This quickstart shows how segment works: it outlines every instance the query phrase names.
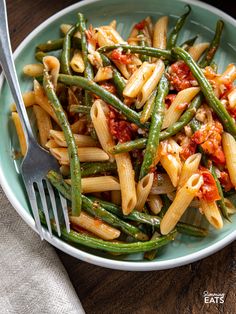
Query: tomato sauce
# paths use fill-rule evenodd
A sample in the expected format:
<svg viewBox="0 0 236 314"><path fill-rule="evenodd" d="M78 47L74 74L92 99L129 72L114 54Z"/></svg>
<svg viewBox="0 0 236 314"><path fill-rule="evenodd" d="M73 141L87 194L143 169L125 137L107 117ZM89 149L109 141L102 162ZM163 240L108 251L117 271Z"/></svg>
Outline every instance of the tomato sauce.
<svg viewBox="0 0 236 314"><path fill-rule="evenodd" d="M132 56L130 54L126 54L117 49L116 49L114 50L113 50L110 56L110 57L112 60L113 61L118 61L118 62L126 65L131 63L132 61Z"/></svg>
<svg viewBox="0 0 236 314"><path fill-rule="evenodd" d="M210 172L210 171L203 167L201 167L200 172L203 178L203 183L198 193L198 197L201 199L205 200L207 202L213 202L221 199L220 195L219 194L217 186L214 178Z"/></svg>
<svg viewBox="0 0 236 314"><path fill-rule="evenodd" d="M178 61L174 63L173 63L170 68L170 72L169 79L172 86L176 91L180 91L190 87L198 85L197 84L197 83L191 72L189 68L185 63L184 61Z"/></svg>

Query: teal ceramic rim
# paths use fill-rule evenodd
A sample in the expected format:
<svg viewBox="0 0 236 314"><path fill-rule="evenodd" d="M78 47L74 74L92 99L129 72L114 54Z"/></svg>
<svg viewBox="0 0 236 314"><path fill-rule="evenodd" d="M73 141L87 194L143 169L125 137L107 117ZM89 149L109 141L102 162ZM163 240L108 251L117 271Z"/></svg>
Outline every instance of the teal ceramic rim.
<svg viewBox="0 0 236 314"><path fill-rule="evenodd" d="M43 232L46 240L55 247L74 257L89 263L113 269L136 271L141 271L160 270L167 269L188 264L206 257L218 251L235 240L236 240L236 230L232 232L224 238L205 248L185 256L163 261L149 261L151 262L139 261L134 262L130 261L119 261L97 256L93 254L85 252L79 249L74 247L54 236L52 238L45 228ZM23 40L14 53L14 58L17 58L26 45L41 31L46 27L59 18L79 8L101 1L102 0L85 0L70 6L58 12L46 20L36 28ZM5 193L12 205L25 222L36 232L34 221L31 215L27 213L23 206L20 203L7 181L1 163L0 166L0 183ZM173 0L176 1L182 2L208 11L216 15L235 27L236 27L236 21L232 17L212 6L199 1L191 0ZM0 92L4 81L3 74L0 75Z"/></svg>

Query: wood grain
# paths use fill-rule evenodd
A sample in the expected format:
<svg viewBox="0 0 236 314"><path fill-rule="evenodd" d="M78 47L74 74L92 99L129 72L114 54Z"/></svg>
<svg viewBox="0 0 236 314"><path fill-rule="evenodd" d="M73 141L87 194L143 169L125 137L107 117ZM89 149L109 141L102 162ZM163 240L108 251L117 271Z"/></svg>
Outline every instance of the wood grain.
<svg viewBox="0 0 236 314"><path fill-rule="evenodd" d="M236 242L217 253L203 260L190 265L164 271L148 272L133 272L115 271L99 267L82 262L59 251L58 253L67 270L73 284L87 313L123 313L151 313L170 314L174 313L189 314L208 313L212 314L219 313L236 314L236 308L235 304L236 298L235 294L236 288ZM18 46L21 41L38 25L47 18L61 9L69 5L78 2L71 0L53 0L49 1L43 0L7 0L7 4L9 17L10 33L14 49ZM225 302L222 304L204 304L203 291L214 293L225 293ZM233 1L222 1L208 0L207 2L215 5L236 17L236 7Z"/></svg>

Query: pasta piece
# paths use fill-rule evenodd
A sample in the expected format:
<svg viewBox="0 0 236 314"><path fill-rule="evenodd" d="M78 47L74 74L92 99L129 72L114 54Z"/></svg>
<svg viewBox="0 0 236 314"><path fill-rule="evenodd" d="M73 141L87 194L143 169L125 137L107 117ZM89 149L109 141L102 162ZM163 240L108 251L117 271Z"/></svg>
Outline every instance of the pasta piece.
<svg viewBox="0 0 236 314"><path fill-rule="evenodd" d="M142 87L142 88L139 94L138 95L136 103L136 108L140 109L148 99L149 97L156 87L164 71L165 67L164 63L160 58L156 63L152 73L151 75Z"/></svg>
<svg viewBox="0 0 236 314"><path fill-rule="evenodd" d="M147 62L144 62L139 69L135 71L129 79L124 89L123 94L125 96L133 98L136 97L141 90L147 80L149 79L153 72L155 68L155 64L151 64Z"/></svg>
<svg viewBox="0 0 236 314"><path fill-rule="evenodd" d="M199 93L200 89L199 87L190 87L179 92L168 109L167 110L165 114L163 123L162 128L163 129L167 128L173 124L178 120L182 113L186 108L186 107L198 93Z"/></svg>
<svg viewBox="0 0 236 314"><path fill-rule="evenodd" d="M12 112L12 119L14 123L16 130L19 141L21 152L22 156L25 156L27 150L27 146L26 141L23 130L19 115L18 114L17 112Z"/></svg>
<svg viewBox="0 0 236 314"><path fill-rule="evenodd" d="M193 174L188 180L183 187L178 190L176 194L176 196L173 202L168 209L163 218L160 225L160 230L163 235L167 234L174 229L176 225L193 199L197 194L198 191L203 183L203 179L201 175L197 174Z"/></svg>
<svg viewBox="0 0 236 314"><path fill-rule="evenodd" d="M103 26L99 27L99 30L104 30L106 34L106 35L113 43L114 44L122 44L126 43L119 33L114 29L114 27L107 25L109 26Z"/></svg>
<svg viewBox="0 0 236 314"><path fill-rule="evenodd" d="M101 100L96 100L93 104L91 110L91 118L98 137L100 143L103 149L109 156L110 161L114 161L114 157L113 155L109 153L109 151L114 145L114 141L110 132L109 129L108 123L105 112L109 109L108 108L105 102Z"/></svg>
<svg viewBox="0 0 236 314"><path fill-rule="evenodd" d="M118 181L115 177L111 176L100 176L98 177L93 177L83 178L81 179L82 187L82 193L92 193L96 192L113 191L119 191L120 189L120 185ZM69 184L71 184L71 180L69 179L68 179L65 181Z"/></svg>
<svg viewBox="0 0 236 314"><path fill-rule="evenodd" d="M138 36L137 38L138 34L138 29L134 27L133 28L127 40L128 44L131 45L137 45L137 44L139 40Z"/></svg>
<svg viewBox="0 0 236 314"><path fill-rule="evenodd" d="M114 228L103 222L100 219L87 215L83 210L79 216L70 216L69 218L72 225L75 225L83 228L91 232L97 236L105 240L112 240L119 237L120 236L120 232L118 229Z"/></svg>
<svg viewBox="0 0 236 314"><path fill-rule="evenodd" d="M98 146L98 143L90 136L86 135L74 134L74 138L76 143L78 146L79 147L93 147ZM54 140L57 144L57 147L67 147L67 145L64 134L62 131L52 130L52 128L49 132L49 134L50 138Z"/></svg>
<svg viewBox="0 0 236 314"><path fill-rule="evenodd" d="M43 87L41 86L37 80L34 80L34 91L36 103L37 104L49 114L55 122L59 125L59 123L55 113L54 114L53 108L52 108L50 103L46 95L45 95Z"/></svg>
<svg viewBox="0 0 236 314"><path fill-rule="evenodd" d="M39 139L40 143L43 147L47 147L45 146L48 141L49 136L49 132L52 128L51 118L50 118L49 114L45 111L39 106L34 105L33 108L34 113L36 117L37 126L39 133Z"/></svg>
<svg viewBox="0 0 236 314"><path fill-rule="evenodd" d="M161 197L158 195L149 195L148 200L148 204L153 214L157 215L161 210L163 206L163 203Z"/></svg>
<svg viewBox="0 0 236 314"><path fill-rule="evenodd" d="M122 153L115 155L115 157L119 178L121 190L122 200L122 210L124 215L128 215L135 207L137 200L135 184L135 175L129 153Z"/></svg>
<svg viewBox="0 0 236 314"><path fill-rule="evenodd" d="M188 52L192 57L194 61L198 61L201 56L205 50L209 47L210 44L207 42L203 43L199 43L195 44L189 48Z"/></svg>
<svg viewBox="0 0 236 314"><path fill-rule="evenodd" d="M26 108L36 104L36 101L34 91L28 91L30 92L26 92L22 94L23 101ZM14 103L12 104L11 105L11 111L16 111L16 104Z"/></svg>
<svg viewBox="0 0 236 314"><path fill-rule="evenodd" d="M138 182L136 191L137 195L137 202L135 208L136 210L141 211L142 211L151 189L153 184L154 177L154 173L149 173Z"/></svg>
<svg viewBox="0 0 236 314"><path fill-rule="evenodd" d="M177 187L182 166L178 159L174 156L170 154L169 154L161 157L160 161L162 166L166 171L168 174L174 187Z"/></svg>
<svg viewBox="0 0 236 314"><path fill-rule="evenodd" d="M60 62L56 57L52 56L45 56L43 59L43 63L45 68L50 72L51 81L54 87L55 90L57 86L57 82L60 69Z"/></svg>
<svg viewBox="0 0 236 314"><path fill-rule="evenodd" d="M70 126L71 128L72 133L77 134L83 134L85 131L87 127L87 121L85 117L83 117L81 118L75 122Z"/></svg>
<svg viewBox="0 0 236 314"><path fill-rule="evenodd" d="M70 29L72 26L71 24L61 24L60 27L61 32L65 35Z"/></svg>
<svg viewBox="0 0 236 314"><path fill-rule="evenodd" d="M217 202L207 202L203 200L200 201L201 207L201 209L209 223L215 228L217 229L221 229L223 226L223 221L218 207L216 203Z"/></svg>
<svg viewBox="0 0 236 314"><path fill-rule="evenodd" d="M58 145L54 140L50 139L49 139L45 145L45 148L49 149L52 148L57 148L58 146Z"/></svg>
<svg viewBox="0 0 236 314"><path fill-rule="evenodd" d="M224 132L222 136L222 140L223 150L225 155L226 161L226 165L228 169L229 173L230 179L234 187L236 188L236 142L233 136L230 134L226 132Z"/></svg>
<svg viewBox="0 0 236 314"><path fill-rule="evenodd" d="M82 55L80 51L75 51L73 56L70 62L70 65L74 72L79 73L83 73L85 69L85 66Z"/></svg>
<svg viewBox="0 0 236 314"><path fill-rule="evenodd" d="M127 65L114 60L113 61L113 62L116 66L120 72L124 77L124 78L128 80L129 79L131 74L128 69Z"/></svg>
<svg viewBox="0 0 236 314"><path fill-rule="evenodd" d="M236 86L228 95L229 107L232 108L236 108Z"/></svg>
<svg viewBox="0 0 236 314"><path fill-rule="evenodd" d="M43 72L44 68L43 64L39 64L41 63L37 64L28 64L23 67L23 73L28 76L35 77L43 75Z"/></svg>
<svg viewBox="0 0 236 314"><path fill-rule="evenodd" d="M105 161L109 159L109 157L102 149L94 147L84 147L82 148L78 148L78 155L81 162L104 161ZM67 148L61 148L56 147L58 148L51 148L50 151L53 156L63 165L69 165L69 158Z"/></svg>
<svg viewBox="0 0 236 314"><path fill-rule="evenodd" d="M110 22L109 26L115 29L116 29L117 23L117 22L118 21L114 20Z"/></svg>
<svg viewBox="0 0 236 314"><path fill-rule="evenodd" d="M199 152L188 157L185 161L183 165L179 180L178 184L178 188L182 187L192 174L194 174L197 170L199 166L201 158L201 154Z"/></svg>
<svg viewBox="0 0 236 314"><path fill-rule="evenodd" d="M167 36L168 18L167 16L162 16L164 17L159 18L156 23L154 27L153 40L153 47L156 48L162 49L166 49Z"/></svg>
<svg viewBox="0 0 236 314"><path fill-rule="evenodd" d="M173 192L175 189L175 188L172 183L168 174L166 174L158 173L157 178L157 180L154 180L150 193L150 195L154 195L165 194Z"/></svg>
<svg viewBox="0 0 236 314"><path fill-rule="evenodd" d="M233 64L229 64L226 69L220 76L216 77L216 83L220 84L224 84L226 83L228 84L232 82L236 79L236 66Z"/></svg>
<svg viewBox="0 0 236 314"><path fill-rule="evenodd" d="M94 76L94 81L97 82L98 82L111 79L113 78L113 71L111 67L112 66L107 66L105 67L100 67L97 72L95 78Z"/></svg>

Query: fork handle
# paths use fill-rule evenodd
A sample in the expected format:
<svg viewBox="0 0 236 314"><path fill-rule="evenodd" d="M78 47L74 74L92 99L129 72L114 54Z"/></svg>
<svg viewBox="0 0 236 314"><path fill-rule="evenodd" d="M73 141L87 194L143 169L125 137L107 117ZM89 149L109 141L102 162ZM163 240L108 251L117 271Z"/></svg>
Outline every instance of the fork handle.
<svg viewBox="0 0 236 314"><path fill-rule="evenodd" d="M8 28L7 18L7 14L5 0L0 0L0 62L6 78L8 82L12 95L16 104L17 111L19 115L21 122L23 126L24 134L25 135L27 144L30 142L35 142L34 136L32 130L22 97L20 88L15 68L13 59Z"/></svg>

